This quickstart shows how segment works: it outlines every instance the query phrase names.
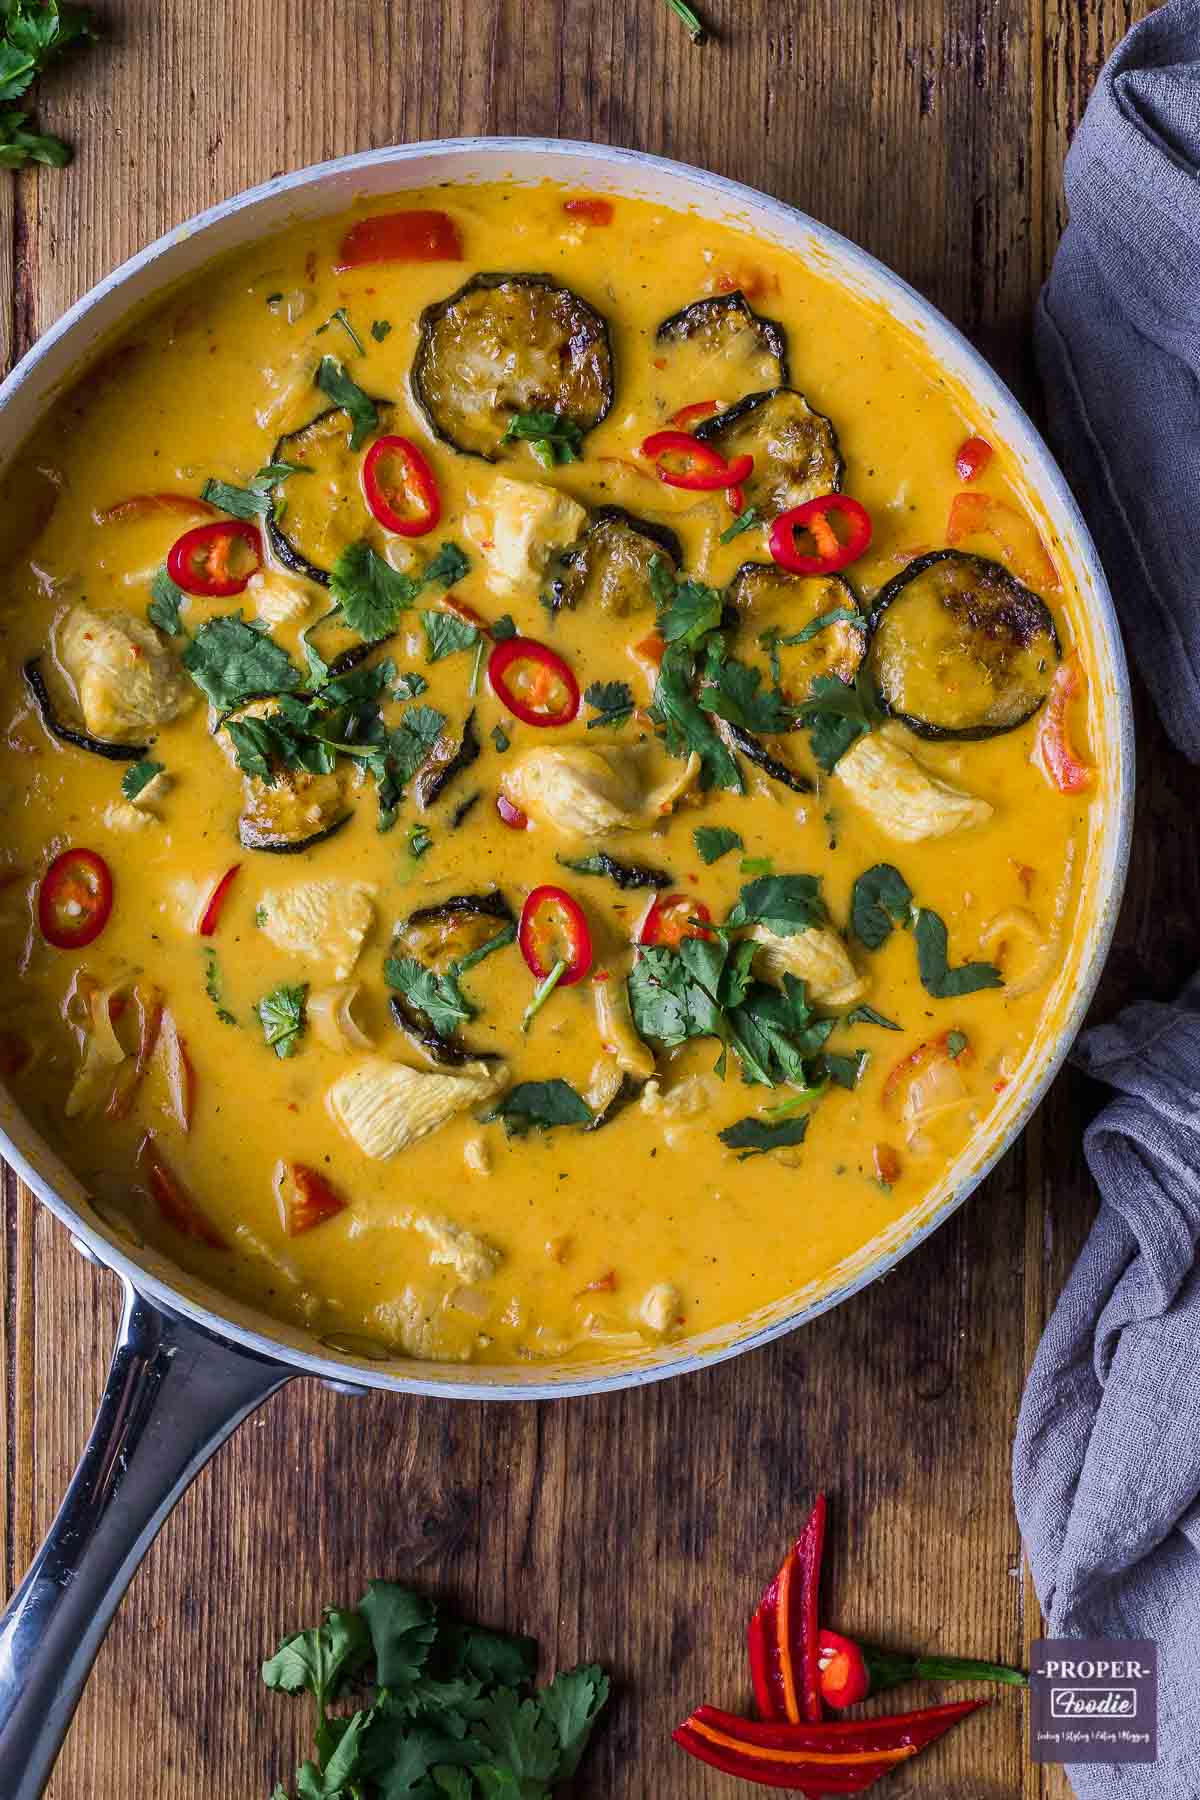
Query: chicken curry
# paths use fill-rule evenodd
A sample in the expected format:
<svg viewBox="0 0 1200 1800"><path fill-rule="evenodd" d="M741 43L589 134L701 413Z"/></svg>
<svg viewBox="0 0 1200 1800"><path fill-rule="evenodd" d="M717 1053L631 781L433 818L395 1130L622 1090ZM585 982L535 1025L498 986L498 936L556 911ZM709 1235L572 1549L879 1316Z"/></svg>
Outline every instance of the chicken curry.
<svg viewBox="0 0 1200 1800"><path fill-rule="evenodd" d="M1069 985L1084 864L1105 796L1089 733L1087 628L1070 570L1003 443L898 325L794 255L693 215L549 186L437 188L301 228L213 268L128 333L57 405L9 479L29 540L9 554L0 624L1 1069L22 1108L80 1178L101 1215L211 1284L342 1347L435 1360L602 1360L717 1333L827 1285L987 1147L989 1124Z"/></svg>

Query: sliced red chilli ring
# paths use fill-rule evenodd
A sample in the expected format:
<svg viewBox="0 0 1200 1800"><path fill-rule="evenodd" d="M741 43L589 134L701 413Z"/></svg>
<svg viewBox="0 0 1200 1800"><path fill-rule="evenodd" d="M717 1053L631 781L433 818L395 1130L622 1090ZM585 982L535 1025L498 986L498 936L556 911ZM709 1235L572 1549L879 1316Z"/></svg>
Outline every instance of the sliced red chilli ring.
<svg viewBox="0 0 1200 1800"><path fill-rule="evenodd" d="M686 431L664 430L650 435L641 445L641 453L655 463L658 476L665 484L692 491L712 491L734 487L745 481L753 471L753 456L746 454L727 461L713 446L703 443Z"/></svg>
<svg viewBox="0 0 1200 1800"><path fill-rule="evenodd" d="M568 724L577 716L580 706L580 690L575 675L563 658L539 641L516 636L499 641L493 649L488 662L488 680L497 698L520 722L537 727L554 727Z"/></svg>
<svg viewBox="0 0 1200 1800"><path fill-rule="evenodd" d="M696 421L710 417L719 410L719 402L715 399L690 403L682 407L670 416L669 423L671 427L686 430Z"/></svg>
<svg viewBox="0 0 1200 1800"><path fill-rule="evenodd" d="M822 575L836 573L861 557L870 545L873 529L869 514L859 502L842 493L829 493L786 511L776 519L770 534L769 548L775 562L790 572L805 575ZM816 546L815 554L802 552L797 548L796 533L803 530L810 534ZM847 528L846 539L839 538L833 527L832 516L840 516Z"/></svg>
<svg viewBox="0 0 1200 1800"><path fill-rule="evenodd" d="M546 981L561 962L566 965L556 984L564 987L576 984L590 972L593 962L593 949L590 931L583 910L570 894L560 887L545 884L534 889L524 903L518 929L518 941L527 966L538 981Z"/></svg>
<svg viewBox="0 0 1200 1800"><path fill-rule="evenodd" d="M422 452L408 439L398 436L383 436L373 443L363 463L362 484L367 505L375 518L387 531L406 537L419 537L434 529L441 518L442 504L435 476ZM403 503L409 510L399 510Z"/></svg>
<svg viewBox="0 0 1200 1800"><path fill-rule="evenodd" d="M644 946L677 948L685 938L711 938L711 932L706 928L711 920L711 912L703 902L680 892L656 897L643 922L638 941Z"/></svg>
<svg viewBox="0 0 1200 1800"><path fill-rule="evenodd" d="M40 884L37 899L38 921L43 937L54 948L68 950L84 948L100 935L109 919L113 904L113 879L107 863L97 852L84 848L73 848L63 852L51 862Z"/></svg>
<svg viewBox="0 0 1200 1800"><path fill-rule="evenodd" d="M241 593L251 577L263 564L261 536L257 527L245 520L230 519L199 526L185 533L172 546L166 559L169 577L185 592L200 597L228 597Z"/></svg>

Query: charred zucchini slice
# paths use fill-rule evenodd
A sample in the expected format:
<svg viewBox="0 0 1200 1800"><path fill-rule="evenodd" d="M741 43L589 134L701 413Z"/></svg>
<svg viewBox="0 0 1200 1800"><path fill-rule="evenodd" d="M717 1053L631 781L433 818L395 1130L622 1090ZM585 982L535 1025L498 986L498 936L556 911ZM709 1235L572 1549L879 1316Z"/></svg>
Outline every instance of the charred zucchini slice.
<svg viewBox="0 0 1200 1800"><path fill-rule="evenodd" d="M867 667L882 707L923 738L983 739L1010 731L1034 715L1047 696L1061 652L1054 621L1044 602L997 562L947 548L916 559L882 589L873 612Z"/></svg>
<svg viewBox="0 0 1200 1800"><path fill-rule="evenodd" d="M746 505L756 508L759 521L772 521L782 512L840 488L845 467L831 421L811 408L804 395L789 387L781 386L751 395L696 427L695 437L713 444L728 460L746 453L754 455L754 472L742 485Z"/></svg>
<svg viewBox="0 0 1200 1800"><path fill-rule="evenodd" d="M146 744L135 745L96 738L82 728L68 725L57 715L39 656L34 656L23 664L23 674L45 729L62 742L111 760L136 762L148 754L150 746Z"/></svg>
<svg viewBox="0 0 1200 1800"><path fill-rule="evenodd" d="M302 770L279 770L270 784L253 775L245 777L245 798L238 824L239 839L244 848L280 854L299 854L327 839L347 823L352 813L345 806L340 782L335 774L312 774Z"/></svg>
<svg viewBox="0 0 1200 1800"><path fill-rule="evenodd" d="M746 562L736 571L725 595L770 658L775 679L790 693L807 696L816 675L834 675L851 684L867 650L867 624L851 585L838 575L808 576L792 574L773 563Z"/></svg>
<svg viewBox="0 0 1200 1800"><path fill-rule="evenodd" d="M412 1047L425 1054L434 1062L445 1067L459 1067L471 1062L499 1061L499 1052L477 1050L467 1046L454 1036L447 1036L438 1032L426 1014L400 993L393 993L389 1000L389 1008L393 1021Z"/></svg>
<svg viewBox="0 0 1200 1800"><path fill-rule="evenodd" d="M747 392L789 385L788 349L785 329L777 322L755 313L740 290L727 294L700 299L664 320L656 331L656 343L671 353L673 375L679 377L677 390L701 398L739 398Z"/></svg>
<svg viewBox="0 0 1200 1800"><path fill-rule="evenodd" d="M476 713L471 708L460 735L443 729L414 779L414 792L419 809L425 811L437 801L456 777L477 760L482 750L475 723Z"/></svg>
<svg viewBox="0 0 1200 1800"><path fill-rule="evenodd" d="M362 538L373 522L363 496L360 478L363 450L350 451L351 422L343 407L332 407L318 414L308 424L276 441L271 461L296 465L299 471L273 492L265 523L271 548L283 568L328 587L332 565L347 545ZM372 437L386 432L390 406L378 399L379 425Z"/></svg>
<svg viewBox="0 0 1200 1800"><path fill-rule="evenodd" d="M770 778L796 793L807 794L814 791L814 781L767 748L760 739L744 728L724 719L717 719L715 723L717 731L730 749L738 752Z"/></svg>
<svg viewBox="0 0 1200 1800"><path fill-rule="evenodd" d="M606 320L569 288L558 285L548 273L487 273L475 276L445 300L426 307L421 316L419 342L411 374L414 394L434 433L460 451L494 461L510 419L521 413L552 412L566 418L586 434L606 416L614 400L613 361Z"/></svg>
<svg viewBox="0 0 1200 1800"><path fill-rule="evenodd" d="M560 572L550 584L549 599L553 611L595 602L604 611L619 617L654 607L650 583L650 562L655 555L669 557L673 571L683 562L679 538L669 527L644 520L614 505L597 509L582 536L558 558Z"/></svg>
<svg viewBox="0 0 1200 1800"><path fill-rule="evenodd" d="M493 889L484 893L454 895L439 904L413 911L396 935L395 947L438 973L445 973L498 938L515 930L516 918L500 890Z"/></svg>

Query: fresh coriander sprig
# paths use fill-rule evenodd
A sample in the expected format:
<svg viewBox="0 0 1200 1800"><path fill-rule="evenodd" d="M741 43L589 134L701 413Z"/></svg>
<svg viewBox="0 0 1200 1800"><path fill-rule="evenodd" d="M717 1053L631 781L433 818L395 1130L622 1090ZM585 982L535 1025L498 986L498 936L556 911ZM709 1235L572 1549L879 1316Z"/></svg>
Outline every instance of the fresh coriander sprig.
<svg viewBox="0 0 1200 1800"><path fill-rule="evenodd" d="M22 108L5 105L24 96L34 81L69 49L97 42L102 34L97 20L88 7L59 4L59 0L7 0L0 49L0 167L19 169L33 162L61 168L72 160L73 150L63 139L30 129L30 115Z"/></svg>
<svg viewBox="0 0 1200 1800"><path fill-rule="evenodd" d="M708 32L704 24L686 0L667 0L668 5L682 21L694 45L701 46L707 41Z"/></svg>

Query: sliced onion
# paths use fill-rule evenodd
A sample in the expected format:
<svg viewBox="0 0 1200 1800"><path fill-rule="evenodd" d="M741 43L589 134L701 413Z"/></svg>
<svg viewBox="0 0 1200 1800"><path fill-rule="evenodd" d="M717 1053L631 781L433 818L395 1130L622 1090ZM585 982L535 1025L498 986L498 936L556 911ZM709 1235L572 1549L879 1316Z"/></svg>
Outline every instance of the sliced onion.
<svg viewBox="0 0 1200 1800"><path fill-rule="evenodd" d="M108 1065L114 1067L125 1059L126 1053L117 1036L112 1019L112 1002L123 993L124 983L118 983L106 988L96 987L89 996L89 1010L91 1037L97 1053Z"/></svg>
<svg viewBox="0 0 1200 1800"><path fill-rule="evenodd" d="M927 1153L933 1146L927 1134L929 1126L971 1101L963 1076L949 1054L936 1056L913 1076L909 1083L902 1115L904 1120L909 1148L920 1153Z"/></svg>
<svg viewBox="0 0 1200 1800"><path fill-rule="evenodd" d="M194 1071L183 1040L170 1009L163 1008L157 1051L162 1063L167 1084L171 1114L184 1132L189 1132L194 1106Z"/></svg>
<svg viewBox="0 0 1200 1800"><path fill-rule="evenodd" d="M1034 951L1024 974L1013 980L1006 973L1004 995L1007 1000L1017 999L1041 987L1054 971L1061 958L1062 944L1057 931L1047 936L1032 913L1024 908L1012 907L997 915L982 928L980 935L980 946L990 953L998 942L1014 935L1024 938Z"/></svg>
<svg viewBox="0 0 1200 1800"><path fill-rule="evenodd" d="M319 989L310 995L307 1005L308 1020L316 1036L329 1048L341 1053L372 1048L374 1041L354 1017L354 1007L362 992L362 983L340 983Z"/></svg>

